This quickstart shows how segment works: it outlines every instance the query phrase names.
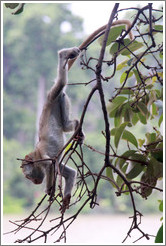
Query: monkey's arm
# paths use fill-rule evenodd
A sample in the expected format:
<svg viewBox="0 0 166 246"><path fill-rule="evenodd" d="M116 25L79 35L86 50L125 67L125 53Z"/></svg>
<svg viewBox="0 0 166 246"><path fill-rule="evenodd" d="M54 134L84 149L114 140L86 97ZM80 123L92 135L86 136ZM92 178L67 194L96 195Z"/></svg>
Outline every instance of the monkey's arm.
<svg viewBox="0 0 166 246"><path fill-rule="evenodd" d="M53 86L50 91L47 98L48 102L53 102L53 100L59 96L63 89L66 85L68 81L68 60L72 59L78 56L80 52L80 49L77 47L71 47L73 48L63 49L58 52L58 65L57 74L57 78L54 85Z"/></svg>
<svg viewBox="0 0 166 246"><path fill-rule="evenodd" d="M45 180L46 186L45 191L49 196L51 191L51 190L53 186L54 181L55 173L54 167L51 159L47 153L46 150L45 144L44 142L40 142L38 145L37 150L40 154L42 160L39 165L42 169L45 175Z"/></svg>
<svg viewBox="0 0 166 246"><path fill-rule="evenodd" d="M60 103L61 113L63 126L63 130L64 132L68 132L76 130L79 124L79 121L77 119L73 120L70 120L69 117L70 113L69 112L69 101L68 97L64 92L60 99L61 100ZM80 129L76 137L79 144L82 144L84 140L85 136L82 130L83 129Z"/></svg>
<svg viewBox="0 0 166 246"><path fill-rule="evenodd" d="M107 25L108 24L104 25L96 30L89 36L88 37L79 47L80 51L81 50L89 44L94 38L105 30L107 26ZM128 31L131 27L131 22L128 20L117 20L112 23L112 26L115 26L125 24L126 26L126 30ZM77 57L73 59L68 61L68 69L70 69L72 65L75 61L77 58ZM129 36L132 41L134 37L132 32L130 29Z"/></svg>

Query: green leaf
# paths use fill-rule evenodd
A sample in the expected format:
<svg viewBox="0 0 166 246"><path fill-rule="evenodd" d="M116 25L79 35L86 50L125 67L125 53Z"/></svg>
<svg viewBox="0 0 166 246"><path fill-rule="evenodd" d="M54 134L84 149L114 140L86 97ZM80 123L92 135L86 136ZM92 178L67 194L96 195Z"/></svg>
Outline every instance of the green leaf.
<svg viewBox="0 0 166 246"><path fill-rule="evenodd" d="M142 46L143 48L143 44L139 42L138 43L135 39L132 43L130 39L124 39L123 42L123 44L120 44L117 42L112 45L110 49L110 54L113 55L117 52L119 51L118 55L119 54L120 54L124 56L127 56L131 54L131 52L133 52L141 48ZM127 48L125 48L123 47L127 46ZM124 48L123 50L120 49Z"/></svg>
<svg viewBox="0 0 166 246"><path fill-rule="evenodd" d="M163 200L159 200L160 204L159 205L159 211L163 212Z"/></svg>
<svg viewBox="0 0 166 246"><path fill-rule="evenodd" d="M163 120L163 114L161 114L161 115L158 122L159 127L160 127Z"/></svg>
<svg viewBox="0 0 166 246"><path fill-rule="evenodd" d="M134 135L130 132L126 130L124 130L122 137L122 139L124 139L131 143L136 147L138 148L138 144L137 140Z"/></svg>
<svg viewBox="0 0 166 246"><path fill-rule="evenodd" d="M14 9L15 8L20 4L18 3L5 3L6 8Z"/></svg>
<svg viewBox="0 0 166 246"><path fill-rule="evenodd" d="M155 89L157 99L160 99L161 93L161 91L157 89Z"/></svg>
<svg viewBox="0 0 166 246"><path fill-rule="evenodd" d="M143 163L146 162L146 157L140 154L137 153L133 154L131 157L130 155L130 159L132 159L132 162L131 160L128 166L128 168L126 172L126 177L130 179L133 179L137 177L143 170L145 166ZM136 162L133 160L136 160L140 162Z"/></svg>
<svg viewBox="0 0 166 246"><path fill-rule="evenodd" d="M146 117L148 116L148 112L147 107L143 102L138 102L137 106L139 110L142 114L143 115Z"/></svg>
<svg viewBox="0 0 166 246"><path fill-rule="evenodd" d="M134 58L136 57L132 58L127 61L127 65L130 66L131 66L134 61L136 58Z"/></svg>
<svg viewBox="0 0 166 246"><path fill-rule="evenodd" d="M114 98L112 102L109 103L107 107L110 117L115 117L115 113L118 107L122 104L123 104L123 102L127 100L127 98L123 96L119 96L115 98Z"/></svg>
<svg viewBox="0 0 166 246"><path fill-rule="evenodd" d="M153 190L153 188L149 187L151 186L156 187L155 186L157 182L157 178L152 175L151 172L146 172L144 173L143 174L141 178L141 182L145 183L146 185L147 183L147 186L142 184L141 185L141 194L143 198L146 198L151 195L151 194ZM150 186L148 186L149 184Z"/></svg>
<svg viewBox="0 0 166 246"><path fill-rule="evenodd" d="M140 112L137 106L137 105L134 104L131 108L134 113L136 113ZM133 100L132 102L134 103Z"/></svg>
<svg viewBox="0 0 166 246"><path fill-rule="evenodd" d="M159 55L160 58L163 59L163 52L161 51Z"/></svg>
<svg viewBox="0 0 166 246"><path fill-rule="evenodd" d="M150 105L155 101L157 100L156 91L157 90L151 90L149 96L149 100L148 104Z"/></svg>
<svg viewBox="0 0 166 246"><path fill-rule="evenodd" d="M137 81L137 84L141 84L142 82L142 81L138 72L136 69L133 69L133 71Z"/></svg>
<svg viewBox="0 0 166 246"><path fill-rule="evenodd" d="M65 153L66 152L71 148L72 144L73 143L69 143L65 149Z"/></svg>
<svg viewBox="0 0 166 246"><path fill-rule="evenodd" d="M123 95L121 94L133 95L135 93L133 91L129 89L124 87L124 89L123 87L120 94Z"/></svg>
<svg viewBox="0 0 166 246"><path fill-rule="evenodd" d="M136 125L139 120L139 118L137 114L135 113L133 113L132 122L133 125Z"/></svg>
<svg viewBox="0 0 166 246"><path fill-rule="evenodd" d="M147 139L147 144L150 144L156 141L156 136L157 138L156 133L152 132L152 133L147 132L145 135ZM154 148L155 145L151 146L148 147L150 148ZM156 145L157 145L157 144L156 143Z"/></svg>
<svg viewBox="0 0 166 246"><path fill-rule="evenodd" d="M149 161L150 164L148 165L152 165L153 169L153 176L157 177L158 178L164 177L163 176L163 163L157 160L155 157L151 156L150 160Z"/></svg>
<svg viewBox="0 0 166 246"><path fill-rule="evenodd" d="M119 176L121 175L118 175L116 181L117 185L120 187L124 182L124 180ZM125 173L128 165L129 164L125 165L121 168L121 170L124 174Z"/></svg>
<svg viewBox="0 0 166 246"><path fill-rule="evenodd" d="M110 54L113 55L117 52L118 52L118 50L119 52L120 55L123 51L124 50L120 51L119 51L119 50L120 50L130 43L132 41L129 39L124 39L123 42L123 44L121 44L117 42L112 45L110 49Z"/></svg>
<svg viewBox="0 0 166 246"><path fill-rule="evenodd" d="M116 149L117 148L121 137L125 128L127 124L125 123L124 123L120 125L121 126L117 128L115 134L114 141Z"/></svg>
<svg viewBox="0 0 166 246"><path fill-rule="evenodd" d="M111 134L111 136L115 136L115 135L117 128L112 128L110 132Z"/></svg>
<svg viewBox="0 0 166 246"><path fill-rule="evenodd" d="M123 62L118 64L116 69L117 71L122 69L123 68L127 66L127 61L129 60L127 60L123 61Z"/></svg>
<svg viewBox="0 0 166 246"><path fill-rule="evenodd" d="M124 122L128 123L129 128L131 125L132 127L131 121L132 123L133 110L132 112L131 108L129 104L126 105L126 110L124 112Z"/></svg>
<svg viewBox="0 0 166 246"><path fill-rule="evenodd" d="M155 30L159 31L163 31L163 25L155 25L154 28Z"/></svg>
<svg viewBox="0 0 166 246"><path fill-rule="evenodd" d="M25 3L21 3L17 10L11 14L17 15L23 12Z"/></svg>
<svg viewBox="0 0 166 246"><path fill-rule="evenodd" d="M112 179L115 183L115 181L113 173L113 169L111 167L107 167L106 170L106 175L110 180L108 181L112 184L110 185L114 185L112 186L115 187L116 189L116 187L113 182L111 182Z"/></svg>
<svg viewBox="0 0 166 246"><path fill-rule="evenodd" d="M139 161L141 161L139 162L141 163L137 162L136 163L144 166L146 162L146 157L143 155L138 153L134 153L133 156L132 154L130 159L134 159L133 160L134 163L134 160Z"/></svg>
<svg viewBox="0 0 166 246"><path fill-rule="evenodd" d="M125 67L127 66L131 66L133 61L135 58L130 58L132 59L127 59L120 63L118 65L116 70L120 70Z"/></svg>
<svg viewBox="0 0 166 246"><path fill-rule="evenodd" d="M145 139L138 139L139 146L142 147L142 146L145 142Z"/></svg>
<svg viewBox="0 0 166 246"><path fill-rule="evenodd" d="M132 52L133 52L143 47L143 44L135 40L128 46L128 49L126 49L123 51L122 51L121 55L126 56L130 55L131 53Z"/></svg>
<svg viewBox="0 0 166 246"><path fill-rule="evenodd" d="M138 115L139 119L142 124L147 124L147 122L146 117L139 112L137 115Z"/></svg>
<svg viewBox="0 0 166 246"><path fill-rule="evenodd" d="M122 121L122 115L123 109L123 105L121 106L116 110L114 119L114 123L115 127L119 127L121 125Z"/></svg>
<svg viewBox="0 0 166 246"><path fill-rule="evenodd" d="M106 46L110 45L112 42L116 41L117 38L119 38L117 37L121 35L123 30L125 30L125 25L119 25L121 26L112 27L109 33ZM101 36L98 40L100 45L102 46L103 41L104 37L105 36Z"/></svg>
<svg viewBox="0 0 166 246"><path fill-rule="evenodd" d="M117 158L115 164L117 167L121 169L123 165L126 161L126 159L121 158ZM125 153L123 153L122 157L128 158L129 157L135 153L137 151L135 150L130 150L126 151Z"/></svg>
<svg viewBox="0 0 166 246"><path fill-rule="evenodd" d="M152 103L151 107L152 115L155 115L153 116L158 115L158 108L155 103Z"/></svg>
<svg viewBox="0 0 166 246"><path fill-rule="evenodd" d="M125 72L127 71L123 72L120 78L120 83L122 84L126 79L127 77L127 79L131 77L133 74L133 72L131 71L128 73Z"/></svg>
<svg viewBox="0 0 166 246"><path fill-rule="evenodd" d="M128 166L129 166L129 170L127 170L126 177L129 179L133 179L137 177L143 170L145 168L143 166L138 164L139 163L136 164L135 162L131 162Z"/></svg>
<svg viewBox="0 0 166 246"><path fill-rule="evenodd" d="M155 241L155 243L163 243L163 224L159 229L156 236Z"/></svg>

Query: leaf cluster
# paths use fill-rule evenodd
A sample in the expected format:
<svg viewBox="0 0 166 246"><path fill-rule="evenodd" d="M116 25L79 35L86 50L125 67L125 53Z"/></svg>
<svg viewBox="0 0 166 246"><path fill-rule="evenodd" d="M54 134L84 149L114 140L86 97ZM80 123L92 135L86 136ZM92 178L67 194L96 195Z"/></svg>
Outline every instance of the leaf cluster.
<svg viewBox="0 0 166 246"><path fill-rule="evenodd" d="M162 177L163 153L162 135L159 129L160 129L163 117L160 106L162 103L162 78L163 78L161 66L156 66L156 75L153 71L154 65L151 66L147 65L151 57L147 49L147 41L150 47L150 40L145 41L141 35L142 41L132 40L121 38L125 31L125 29L123 25L117 27L113 27L110 32L107 42L107 50L112 57L113 55L113 60L120 61L116 66L116 71L121 72L120 79L120 87L116 89L115 94L109 101L107 108L109 115L113 120L114 128L113 126L110 132L115 142L111 145L115 147L111 161L125 176L129 180L140 179L140 193L143 198L147 198L152 192L157 183L157 180ZM153 132L145 131L145 139L140 139L137 134L132 133L132 130L141 124L147 126L154 120L158 122L157 126L158 130L154 127ZM115 174L109 167L107 171L107 176L112 179L117 183L119 187L125 182L118 174L116 179L114 178ZM118 152L122 152L121 147L123 145L122 141L126 141L129 149L119 155ZM159 49L156 59L160 65L162 62L162 49ZM162 26L154 24L154 29L160 31L162 30ZM100 37L99 42L101 46L104 37ZM151 71L151 76L148 76L147 71ZM128 58L122 61L123 57L127 57ZM156 31L152 34L155 35Z"/></svg>
<svg viewBox="0 0 166 246"><path fill-rule="evenodd" d="M21 4L17 3L5 3L6 8L15 9L15 8L17 9L13 12L12 13L13 15L17 15L23 12L25 3L19 3Z"/></svg>

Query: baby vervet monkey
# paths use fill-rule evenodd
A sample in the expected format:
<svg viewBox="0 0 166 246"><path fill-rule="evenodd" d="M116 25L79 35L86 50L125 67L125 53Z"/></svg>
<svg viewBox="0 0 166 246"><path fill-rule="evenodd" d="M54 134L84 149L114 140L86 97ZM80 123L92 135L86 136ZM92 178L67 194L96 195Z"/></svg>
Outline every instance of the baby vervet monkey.
<svg viewBox="0 0 166 246"><path fill-rule="evenodd" d="M54 181L55 177L55 173L59 169L60 173L65 179L65 184L63 202L62 206L61 211L64 212L66 208L69 208L71 193L76 177L76 171L73 169L61 163L58 163L62 155L58 155L64 146L65 143L64 138L64 133L76 130L79 124L79 120L69 120L69 99L64 90L64 88L68 81L68 60L76 57L80 54L80 49L76 47L72 47L74 48L63 49L58 52L58 70L57 79L55 83L51 89L48 94L47 99L42 112L39 125L39 141L36 146L35 150L29 154L25 156L25 159L22 163L22 170L26 178L31 180L35 184L41 184L45 176L46 180L46 188L45 192L50 195L52 187L54 189L53 185L55 185ZM84 137L83 131L80 131L78 138L79 143L82 144ZM55 171L51 160L48 160L56 158Z"/></svg>
<svg viewBox="0 0 166 246"><path fill-rule="evenodd" d="M56 82L51 89L49 93L41 115L39 126L39 141L36 146L35 150L29 154L25 156L25 159L22 163L22 170L26 178L30 179L34 184L41 184L45 176L46 180L46 193L50 195L54 185L55 178L58 168L60 173L65 179L65 184L63 202L61 209L61 212L64 213L67 207L69 208L71 193L76 177L76 171L62 163L59 163L61 156L59 154L64 146L64 133L76 130L79 124L79 120L69 120L69 100L64 90L68 80L68 71L74 62L77 58L81 50L85 47L94 39L99 35L106 29L107 25L104 25L91 34L79 47L80 48L75 47L67 49L63 49L58 52L58 73ZM114 22L113 21L112 26L124 24L126 25L128 30L130 29L131 25L130 21L126 20L118 20ZM82 130L80 130L78 138L79 143L82 144L84 137ZM128 35L132 41L133 37L132 31L131 30ZM55 170L53 164L51 159L56 159Z"/></svg>

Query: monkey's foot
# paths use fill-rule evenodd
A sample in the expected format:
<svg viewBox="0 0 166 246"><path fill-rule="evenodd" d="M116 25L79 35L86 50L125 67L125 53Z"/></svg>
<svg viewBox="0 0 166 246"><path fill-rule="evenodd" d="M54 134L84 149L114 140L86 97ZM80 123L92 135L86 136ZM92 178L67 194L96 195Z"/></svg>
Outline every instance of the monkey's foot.
<svg viewBox="0 0 166 246"><path fill-rule="evenodd" d="M75 136L75 140L79 143L78 144L82 145L84 141L85 137L85 135L81 129L80 131L76 137Z"/></svg>
<svg viewBox="0 0 166 246"><path fill-rule="evenodd" d="M67 210L65 209L69 209L69 207L71 196L69 193L68 195L67 195L63 198L63 202L59 210L60 210L62 214Z"/></svg>

